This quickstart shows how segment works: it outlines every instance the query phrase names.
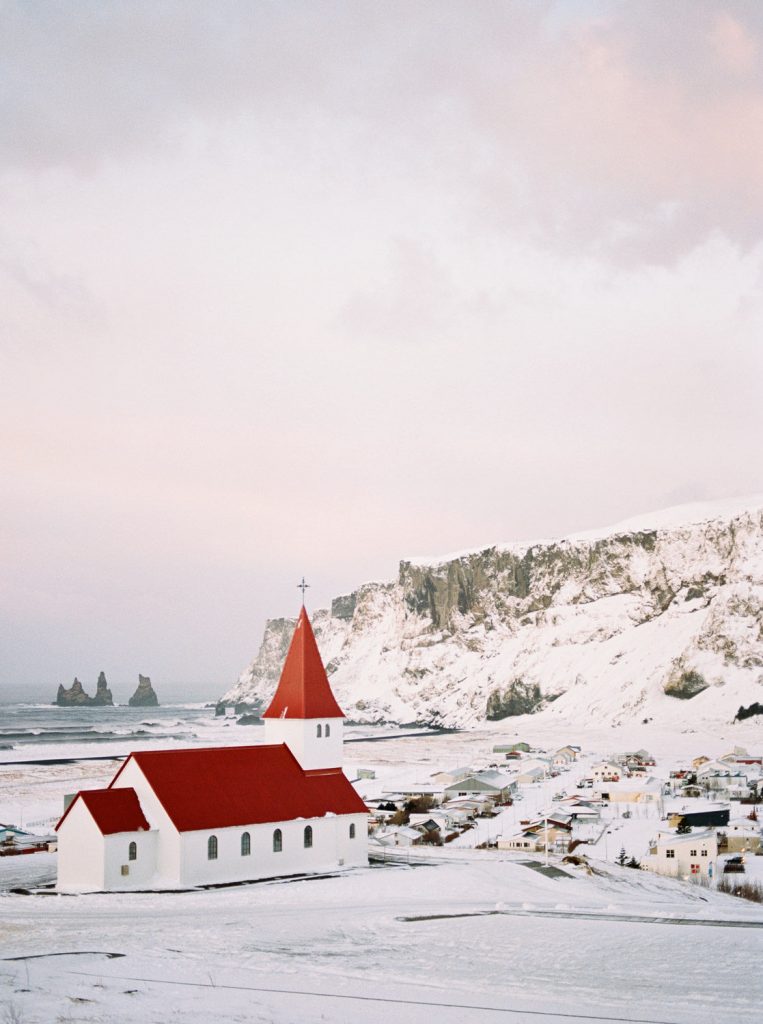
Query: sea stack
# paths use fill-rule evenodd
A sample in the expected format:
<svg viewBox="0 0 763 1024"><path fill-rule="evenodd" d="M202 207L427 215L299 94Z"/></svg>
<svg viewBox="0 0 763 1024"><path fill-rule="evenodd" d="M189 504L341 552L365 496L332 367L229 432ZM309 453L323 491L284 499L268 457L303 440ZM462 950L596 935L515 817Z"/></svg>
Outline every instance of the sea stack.
<svg viewBox="0 0 763 1024"><path fill-rule="evenodd" d="M107 684L105 673L101 671L98 678L96 693L90 703L95 706L113 706L113 701L112 694Z"/></svg>
<svg viewBox="0 0 763 1024"><path fill-rule="evenodd" d="M81 682L75 677L71 688L67 689L62 685L59 686L55 704L59 706L68 707L78 707L87 706L92 703L92 699L84 690Z"/></svg>
<svg viewBox="0 0 763 1024"><path fill-rule="evenodd" d="M138 686L135 692L128 702L130 707L154 707L159 706L159 701L151 683L150 677L145 677L139 674L139 681Z"/></svg>

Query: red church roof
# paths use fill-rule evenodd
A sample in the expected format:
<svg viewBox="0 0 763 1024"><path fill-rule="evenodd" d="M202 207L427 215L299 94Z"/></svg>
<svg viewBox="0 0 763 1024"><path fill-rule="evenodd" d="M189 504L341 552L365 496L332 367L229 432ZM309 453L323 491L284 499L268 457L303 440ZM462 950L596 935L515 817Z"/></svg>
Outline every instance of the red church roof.
<svg viewBox="0 0 763 1024"><path fill-rule="evenodd" d="M298 719L345 718L333 695L317 645L312 628L304 607L302 607L275 694L262 718L294 718Z"/></svg>
<svg viewBox="0 0 763 1024"><path fill-rule="evenodd" d="M131 788L107 789L80 791L71 803L55 827L57 832L77 801L81 799L91 814L102 835L150 830L150 825L144 815L135 790Z"/></svg>
<svg viewBox="0 0 763 1024"><path fill-rule="evenodd" d="M315 774L305 772L285 744L255 746L136 752L130 756L110 784L113 788L127 764L133 760L139 767L176 828L181 832L285 821L301 818L322 817L328 813L339 814L365 813L368 809L339 768ZM133 792L114 788L111 792Z"/></svg>

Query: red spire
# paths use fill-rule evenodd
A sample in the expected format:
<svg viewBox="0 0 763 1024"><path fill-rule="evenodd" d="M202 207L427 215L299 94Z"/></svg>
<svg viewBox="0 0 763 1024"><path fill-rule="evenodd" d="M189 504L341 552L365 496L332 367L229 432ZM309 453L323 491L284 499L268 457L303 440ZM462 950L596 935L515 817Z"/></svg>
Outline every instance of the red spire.
<svg viewBox="0 0 763 1024"><path fill-rule="evenodd" d="M339 718L345 717L334 698L309 619L303 606L300 613L275 694L263 718L288 718L292 719Z"/></svg>

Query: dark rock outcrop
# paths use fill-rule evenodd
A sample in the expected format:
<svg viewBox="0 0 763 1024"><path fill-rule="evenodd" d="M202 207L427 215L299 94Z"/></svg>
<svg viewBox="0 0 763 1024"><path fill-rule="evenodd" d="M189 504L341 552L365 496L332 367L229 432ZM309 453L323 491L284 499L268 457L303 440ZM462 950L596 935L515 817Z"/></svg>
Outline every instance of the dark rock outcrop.
<svg viewBox="0 0 763 1024"><path fill-rule="evenodd" d="M128 704L132 707L155 707L160 705L156 694L151 684L150 677L145 677L139 674L139 681L138 686L135 692L130 698Z"/></svg>
<svg viewBox="0 0 763 1024"><path fill-rule="evenodd" d="M85 692L79 679L75 677L71 688L67 689L62 685L59 685L55 704L64 707L80 707L92 705L93 699Z"/></svg>
<svg viewBox="0 0 763 1024"><path fill-rule="evenodd" d="M98 678L96 693L89 703L94 706L113 706L113 700L111 691L108 687L105 673L101 671Z"/></svg>

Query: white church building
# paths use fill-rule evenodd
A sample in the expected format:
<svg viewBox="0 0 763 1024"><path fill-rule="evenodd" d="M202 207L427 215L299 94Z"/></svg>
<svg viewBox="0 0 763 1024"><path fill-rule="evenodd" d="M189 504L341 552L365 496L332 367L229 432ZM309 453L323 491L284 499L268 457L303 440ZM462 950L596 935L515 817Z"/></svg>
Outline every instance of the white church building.
<svg viewBox="0 0 763 1024"><path fill-rule="evenodd" d="M69 892L179 888L240 882L296 874L328 872L343 866L367 865L367 808L342 771L343 714L332 693L307 614L302 607L276 692L265 714L265 744L253 746L162 750L131 753L106 789L79 791L58 823L58 891Z"/></svg>

